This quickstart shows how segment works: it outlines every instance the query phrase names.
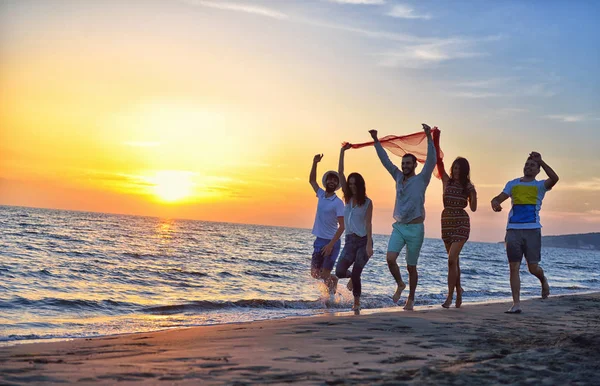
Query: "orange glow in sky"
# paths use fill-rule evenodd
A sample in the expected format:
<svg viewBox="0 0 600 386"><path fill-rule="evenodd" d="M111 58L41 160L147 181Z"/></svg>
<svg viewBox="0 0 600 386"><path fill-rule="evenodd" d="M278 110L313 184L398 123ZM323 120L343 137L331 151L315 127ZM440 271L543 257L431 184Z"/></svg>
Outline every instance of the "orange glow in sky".
<svg viewBox="0 0 600 386"><path fill-rule="evenodd" d="M472 8L468 18L447 8L413 9L411 19L390 11L392 1L369 5L340 1L297 2L263 1L209 2L197 1L141 2L55 1L3 2L0 11L0 205L17 205L311 228L317 203L307 179L314 154L325 154L317 172L336 169L341 142L369 142L368 130L376 127L381 135L402 135L420 131L422 121L442 129L441 145L449 161L460 155L470 160L473 181L479 192L479 211L472 215L472 240L501 241L507 213L493 214L488 203L510 179L520 176L527 153L536 149L562 178L554 190L546 196L542 213L545 234L588 232L600 230L600 168L598 164L598 90L578 87L580 74L587 74L586 84L597 84L597 71L561 63L558 57L576 57L578 52L597 52L594 34L576 30L592 24L551 24L580 34L580 46L562 44L546 28L523 30L521 24L495 20L493 10ZM371 147L347 152L346 171L363 173L374 205L374 231L390 233L395 186ZM433 178L426 195L426 237L440 237L441 183ZM515 14L526 18L528 6L510 2ZM554 41L550 54L542 40ZM529 53L524 57L510 53L515 50Z"/></svg>

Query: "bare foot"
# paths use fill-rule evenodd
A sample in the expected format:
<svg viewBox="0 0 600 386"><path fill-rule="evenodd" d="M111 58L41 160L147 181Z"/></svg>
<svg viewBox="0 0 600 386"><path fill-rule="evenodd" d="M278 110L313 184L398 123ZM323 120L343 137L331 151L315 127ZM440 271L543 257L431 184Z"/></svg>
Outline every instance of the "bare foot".
<svg viewBox="0 0 600 386"><path fill-rule="evenodd" d="M505 313L512 314L520 314L522 311L520 307L520 304L513 304L513 305L509 310L505 311Z"/></svg>
<svg viewBox="0 0 600 386"><path fill-rule="evenodd" d="M353 284L352 279L349 279L349 280L346 287L349 290L347 291L352 291L353 289Z"/></svg>
<svg viewBox="0 0 600 386"><path fill-rule="evenodd" d="M359 315L361 309L360 300L355 300L352 309L353 310L355 315Z"/></svg>
<svg viewBox="0 0 600 386"><path fill-rule="evenodd" d="M544 276L542 283L542 295L541 293L542 299L547 299L550 293L550 289L547 278Z"/></svg>
<svg viewBox="0 0 600 386"><path fill-rule="evenodd" d="M410 299L407 299L405 306L404 305L403 309L408 311L410 310L413 310L414 304L414 300Z"/></svg>
<svg viewBox="0 0 600 386"><path fill-rule="evenodd" d="M448 297L445 302L441 305L444 308L450 308L450 306L452 303L452 298L450 297Z"/></svg>
<svg viewBox="0 0 600 386"><path fill-rule="evenodd" d="M335 275L331 275L329 278L329 284L328 288L329 292L330 295L334 295L337 291L338 279Z"/></svg>
<svg viewBox="0 0 600 386"><path fill-rule="evenodd" d="M455 305L456 308L460 308L462 304L462 297L464 290L461 286L458 292L457 290L457 293Z"/></svg>
<svg viewBox="0 0 600 386"><path fill-rule="evenodd" d="M406 284L402 282L401 284L398 284L397 289L395 293L392 298L394 303L397 303L399 300L401 296L402 291L406 288Z"/></svg>

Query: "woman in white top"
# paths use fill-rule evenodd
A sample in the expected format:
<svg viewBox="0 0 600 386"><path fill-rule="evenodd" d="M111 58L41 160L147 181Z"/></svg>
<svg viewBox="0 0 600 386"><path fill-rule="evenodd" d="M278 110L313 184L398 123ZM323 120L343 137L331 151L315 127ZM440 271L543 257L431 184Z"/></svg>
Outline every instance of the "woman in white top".
<svg viewBox="0 0 600 386"><path fill-rule="evenodd" d="M338 171L340 182L344 194L345 208L344 212L345 234L345 244L336 267L336 277L341 278L350 278L347 288L353 292L354 300L353 311L358 314L360 310L361 282L361 274L365 265L373 254L372 229L372 218L373 206L371 201L366 195L366 188L364 178L358 173L350 173L347 182L344 173L344 152L352 146L347 143L341 148ZM352 266L352 272L348 269Z"/></svg>

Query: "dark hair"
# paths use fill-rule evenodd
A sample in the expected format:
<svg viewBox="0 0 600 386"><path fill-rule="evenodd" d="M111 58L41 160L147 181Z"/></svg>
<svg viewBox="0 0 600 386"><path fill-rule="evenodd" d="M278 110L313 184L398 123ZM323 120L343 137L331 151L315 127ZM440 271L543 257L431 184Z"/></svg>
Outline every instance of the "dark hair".
<svg viewBox="0 0 600 386"><path fill-rule="evenodd" d="M467 194L468 190L467 186L471 183L470 178L470 167L469 163L467 159L462 157L457 157L453 162L450 171L451 171L450 176L451 181L455 180L454 171L454 166L458 163L460 170L460 176L458 181L463 188L463 193Z"/></svg>
<svg viewBox="0 0 600 386"><path fill-rule="evenodd" d="M357 193L355 199L357 204L360 206L364 205L366 198L366 188L365 181L361 174L354 172L348 176L347 180L347 184L349 184L350 179L354 178L357 189ZM344 193L344 199L347 205L353 197L353 194L351 190L348 186Z"/></svg>
<svg viewBox="0 0 600 386"><path fill-rule="evenodd" d="M417 160L416 156L410 153L404 154L402 158L408 157L412 159L413 163L417 164Z"/></svg>

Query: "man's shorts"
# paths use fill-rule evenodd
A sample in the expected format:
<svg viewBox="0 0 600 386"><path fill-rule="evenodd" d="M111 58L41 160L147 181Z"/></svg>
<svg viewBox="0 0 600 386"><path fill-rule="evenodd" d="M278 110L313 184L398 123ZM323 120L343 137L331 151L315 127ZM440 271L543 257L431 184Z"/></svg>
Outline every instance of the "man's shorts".
<svg viewBox="0 0 600 386"><path fill-rule="evenodd" d="M392 252L399 253L406 244L406 263L410 266L416 266L419 258L420 252L424 239L424 223L412 224L404 224L397 222L393 224L393 230L388 245L388 252Z"/></svg>
<svg viewBox="0 0 600 386"><path fill-rule="evenodd" d="M506 250L509 263L510 262L522 262L523 255L525 257L528 264L538 264L541 260L541 229L507 229L505 239Z"/></svg>
<svg viewBox="0 0 600 386"><path fill-rule="evenodd" d="M335 264L337 258L339 254L341 245L341 239L335 243L331 253L329 256L323 256L320 251L332 240L328 239L325 239L317 237L314 243L314 250L312 255L311 268L314 269L323 269L332 270Z"/></svg>

